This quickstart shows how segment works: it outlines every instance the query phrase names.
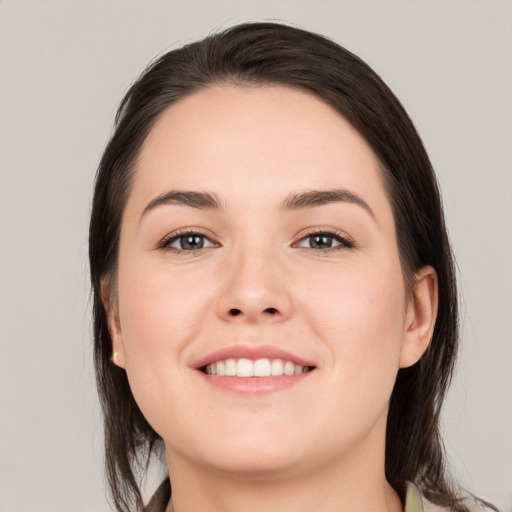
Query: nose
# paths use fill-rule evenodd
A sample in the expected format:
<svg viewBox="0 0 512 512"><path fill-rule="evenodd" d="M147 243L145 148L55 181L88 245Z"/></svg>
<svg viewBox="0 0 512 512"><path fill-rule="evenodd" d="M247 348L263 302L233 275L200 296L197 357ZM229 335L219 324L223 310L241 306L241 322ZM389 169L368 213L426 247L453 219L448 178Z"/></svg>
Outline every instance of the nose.
<svg viewBox="0 0 512 512"><path fill-rule="evenodd" d="M289 318L292 313L292 302L286 272L282 261L270 250L260 251L248 250L235 253L230 262L217 303L217 313L223 320L250 323L274 323L281 322Z"/></svg>

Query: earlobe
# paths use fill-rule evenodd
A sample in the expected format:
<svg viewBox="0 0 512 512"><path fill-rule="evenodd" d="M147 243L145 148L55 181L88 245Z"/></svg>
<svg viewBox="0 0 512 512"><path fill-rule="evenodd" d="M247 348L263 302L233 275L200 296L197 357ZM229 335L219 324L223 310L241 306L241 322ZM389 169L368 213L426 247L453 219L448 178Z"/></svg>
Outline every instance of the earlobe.
<svg viewBox="0 0 512 512"><path fill-rule="evenodd" d="M405 330L400 359L400 368L410 367L417 362L427 349L430 343L434 329L438 307L438 284L437 275L433 267L429 266L424 266L415 274L415 285L408 305Z"/></svg>
<svg viewBox="0 0 512 512"><path fill-rule="evenodd" d="M104 278L101 282L101 292L103 305L105 309L107 318L109 332L112 345L112 362L117 366L125 369L125 356L124 345L120 321L118 313L118 308L113 299L110 282L108 278Z"/></svg>

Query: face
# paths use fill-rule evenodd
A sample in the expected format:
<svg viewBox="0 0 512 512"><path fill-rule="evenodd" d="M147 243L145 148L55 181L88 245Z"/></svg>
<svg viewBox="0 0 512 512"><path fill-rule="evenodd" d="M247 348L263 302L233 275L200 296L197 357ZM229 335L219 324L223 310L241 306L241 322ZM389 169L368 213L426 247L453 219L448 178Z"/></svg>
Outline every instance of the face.
<svg viewBox="0 0 512 512"><path fill-rule="evenodd" d="M406 293L398 253L393 215L375 156L363 139L337 112L311 95L285 87L271 86L248 87L218 86L178 101L161 116L143 145L122 222L117 283L117 303L108 313L117 364L125 368L136 400L149 423L164 438L170 463L181 461L215 470L259 474L310 471L312 467L383 454L387 407L398 369L416 361L425 348L431 324L416 300ZM433 296L431 283L423 296Z"/></svg>

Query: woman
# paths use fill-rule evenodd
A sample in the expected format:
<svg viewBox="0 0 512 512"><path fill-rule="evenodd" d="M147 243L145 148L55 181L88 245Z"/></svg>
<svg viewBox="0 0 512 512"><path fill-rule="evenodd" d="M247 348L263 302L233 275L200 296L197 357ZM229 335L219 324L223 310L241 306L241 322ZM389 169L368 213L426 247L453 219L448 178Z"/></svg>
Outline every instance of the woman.
<svg viewBox="0 0 512 512"><path fill-rule="evenodd" d="M165 453L169 475L145 510L185 512L193 510L342 510L359 511L480 510L482 505L462 499L450 484L445 468L439 428L440 408L452 375L457 348L457 297L454 268L434 173L418 134L397 99L375 73L354 55L321 36L278 24L243 24L164 55L149 67L127 93L119 109L116 128L101 161L96 181L90 229L90 262L94 299L95 355L98 385L104 413L107 473L116 509L122 511L145 509L138 481L152 452Z"/></svg>

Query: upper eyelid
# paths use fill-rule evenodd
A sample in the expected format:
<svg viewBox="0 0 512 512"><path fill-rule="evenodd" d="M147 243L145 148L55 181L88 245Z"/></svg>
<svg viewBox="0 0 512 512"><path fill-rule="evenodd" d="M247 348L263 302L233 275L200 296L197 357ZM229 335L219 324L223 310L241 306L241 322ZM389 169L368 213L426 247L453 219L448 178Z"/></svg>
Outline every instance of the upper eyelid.
<svg viewBox="0 0 512 512"><path fill-rule="evenodd" d="M220 246L219 242L217 242L213 236L205 232L199 228L184 228L172 232L163 237L155 246L156 249L160 249L165 248L167 244L176 240L183 236L190 235L197 235L202 236L209 240L213 245Z"/></svg>
<svg viewBox="0 0 512 512"><path fill-rule="evenodd" d="M316 234L321 234L339 238L342 240L355 244L355 242L351 236L339 230L333 228L329 228L317 226L318 227L309 228L301 232L296 236L294 244L308 237L312 236Z"/></svg>
<svg viewBox="0 0 512 512"><path fill-rule="evenodd" d="M192 235L196 235L203 236L206 238L211 239L212 237L211 235L205 232L198 228L185 228L173 232L166 236L164 239L171 240L176 238L180 238L181 236Z"/></svg>

